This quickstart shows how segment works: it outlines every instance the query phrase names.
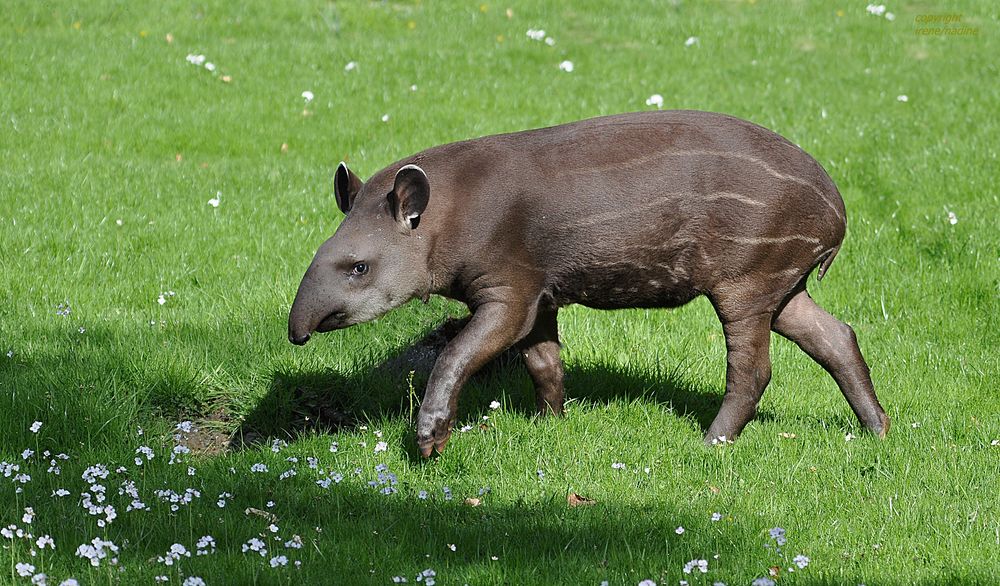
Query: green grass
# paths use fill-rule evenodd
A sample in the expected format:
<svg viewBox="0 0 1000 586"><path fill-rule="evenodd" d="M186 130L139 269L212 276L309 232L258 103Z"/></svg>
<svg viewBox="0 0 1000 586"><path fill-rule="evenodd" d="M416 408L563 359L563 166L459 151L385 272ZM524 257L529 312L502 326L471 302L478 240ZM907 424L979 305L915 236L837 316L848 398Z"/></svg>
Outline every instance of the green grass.
<svg viewBox="0 0 1000 586"><path fill-rule="evenodd" d="M0 476L0 526L16 525L57 544L31 557L27 538L3 539L0 583L25 583L15 565L29 562L56 584L72 575L82 583L152 583L153 576L200 576L209 584L388 583L433 567L439 584L634 584L640 581L745 584L781 565L780 584L996 583L1000 574L1000 410L1000 302L1000 197L997 192L998 6L990 2L889 4L896 21L869 15L861 3L570 3L327 2L255 3L15 2L6 4L0 37L0 457L32 477L25 485ZM460 421L474 430L456 434L442 458L418 459L410 419L422 390L422 377L377 368L462 307L437 299L295 348L286 341L286 311L312 253L340 222L330 183L336 162L347 159L363 178L402 156L443 142L643 108L652 93L663 94L666 107L724 111L769 126L814 154L840 186L850 217L849 236L828 277L810 288L821 304L855 327L894 428L884 442L863 433L829 376L785 340L772 340L774 376L758 416L735 445L706 450L700 435L721 401L725 361L721 327L704 299L676 311L599 312L573 306L560 313L570 404L563 420L535 420L529 378L518 364L502 366L472 381L462 397ZM84 468L101 462L113 470L102 483L118 517L104 528L80 505ZM210 449L170 466L171 429L186 418L216 435L195 434ZM918 36L916 15L959 12L977 36ZM74 551L97 536L119 545L118 566L92 567ZM200 536L213 535L219 550L166 566L155 561L177 542L193 552ZM174 513L153 491L188 488L202 495ZM382 463L397 476L397 494L385 495L368 485ZM150 511L128 511L123 481L132 480ZM345 478L324 490L306 457ZM264 446L219 451L228 435L260 441ZM241 544L263 533L269 555L243 554ZM788 530L781 555L766 546L773 526ZM243 513L248 506L273 512L281 543L274 541L265 516ZM525 37L528 28L544 28L557 42L551 47ZM707 558L709 574L682 574L685 561ZM140 444L154 448L155 458L138 468L132 461ZM567 508L569 491L597 500L592 507ZM218 67L214 74L184 59L201 52ZM68 453L57 476L40 453ZM787 572L797 553L812 559L807 569ZM290 565L272 570L267 561L281 553ZM295 534L305 543L301 550L282 546ZM267 448L274 438L289 442L278 453ZM576 64L572 74L558 71L564 58ZM223 510L215 502L223 491L233 494ZM36 513L30 526L21 520L27 505ZM205 203L222 192L218 209Z"/></svg>

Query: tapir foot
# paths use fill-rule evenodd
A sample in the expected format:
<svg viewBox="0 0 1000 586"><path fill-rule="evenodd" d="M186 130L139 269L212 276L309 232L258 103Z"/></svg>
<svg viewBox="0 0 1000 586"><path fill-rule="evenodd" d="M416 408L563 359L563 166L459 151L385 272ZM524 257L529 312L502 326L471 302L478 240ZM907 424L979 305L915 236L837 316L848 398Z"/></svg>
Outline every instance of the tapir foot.
<svg viewBox="0 0 1000 586"><path fill-rule="evenodd" d="M422 458L429 458L433 453L435 449L439 454L443 452L451 436L450 430L444 437L438 439L433 438L422 440L418 440L418 444Z"/></svg>
<svg viewBox="0 0 1000 586"><path fill-rule="evenodd" d="M557 401L553 401L551 402L540 397L536 398L536 408L539 415L544 417L548 416L559 417L563 416L565 412L563 404L562 396L560 396Z"/></svg>
<svg viewBox="0 0 1000 586"><path fill-rule="evenodd" d="M880 424L876 427L870 428L872 432L876 433L880 440L885 438L891 426L891 421L889 417L883 412L881 415L881 419Z"/></svg>
<svg viewBox="0 0 1000 586"><path fill-rule="evenodd" d="M435 450L442 454L452 434L453 419L446 417L438 417L436 418L427 418L431 420L426 424L418 420L417 442L421 455L425 458L430 457Z"/></svg>

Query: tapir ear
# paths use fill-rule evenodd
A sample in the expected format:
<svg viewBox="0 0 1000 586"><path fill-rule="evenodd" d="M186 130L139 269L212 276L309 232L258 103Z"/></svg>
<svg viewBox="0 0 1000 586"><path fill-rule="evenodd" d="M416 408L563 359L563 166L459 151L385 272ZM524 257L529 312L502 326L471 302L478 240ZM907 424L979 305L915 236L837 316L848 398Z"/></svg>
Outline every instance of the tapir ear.
<svg viewBox="0 0 1000 586"><path fill-rule="evenodd" d="M335 176L334 185L335 196L338 207L343 213L347 214L353 205L355 197L364 185L363 181L351 171L343 161L338 166Z"/></svg>
<svg viewBox="0 0 1000 586"><path fill-rule="evenodd" d="M407 165L399 169L395 177L393 190L388 194L387 199L395 219L409 229L416 228L429 200L430 188L428 179L424 171L416 165Z"/></svg>

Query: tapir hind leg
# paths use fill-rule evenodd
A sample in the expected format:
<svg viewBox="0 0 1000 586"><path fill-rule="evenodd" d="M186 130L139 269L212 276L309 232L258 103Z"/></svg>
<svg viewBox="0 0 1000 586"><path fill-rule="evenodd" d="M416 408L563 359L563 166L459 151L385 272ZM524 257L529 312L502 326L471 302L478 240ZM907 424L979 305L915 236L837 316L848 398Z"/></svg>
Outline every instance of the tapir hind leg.
<svg viewBox="0 0 1000 586"><path fill-rule="evenodd" d="M804 289L796 293L778 313L773 325L773 330L794 342L829 373L834 378L854 412L862 423L880 437L884 437L889 428L890 422L875 394L868 367L860 351L854 331L851 327L835 318L816 304Z"/></svg>
<svg viewBox="0 0 1000 586"><path fill-rule="evenodd" d="M533 328L520 345L527 369L534 383L536 395L536 406L541 414L552 414L559 415L563 414L564 396L564 372L560 354L557 324L557 309L545 310L539 309Z"/></svg>
<svg viewBox="0 0 1000 586"><path fill-rule="evenodd" d="M705 436L706 443L733 440L756 414L758 403L771 377L771 364L769 354L771 315L767 313L760 313L729 322L721 313L727 349L726 389L721 408Z"/></svg>

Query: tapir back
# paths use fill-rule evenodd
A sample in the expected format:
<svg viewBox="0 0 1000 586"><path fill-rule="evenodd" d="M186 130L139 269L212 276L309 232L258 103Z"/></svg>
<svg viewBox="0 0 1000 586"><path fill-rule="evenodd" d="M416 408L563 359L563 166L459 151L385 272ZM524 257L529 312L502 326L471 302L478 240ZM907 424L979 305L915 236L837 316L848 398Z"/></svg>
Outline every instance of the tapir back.
<svg viewBox="0 0 1000 586"><path fill-rule="evenodd" d="M424 220L434 241L431 269L457 280L442 288L460 299L463 279L539 279L556 305L579 303L599 308L676 306L699 294L724 295L746 283L773 283L775 291L785 291L838 248L846 229L842 198L820 165L798 147L765 128L725 115L693 111L665 111L610 116L544 129L481 138L431 149L385 169L386 178L401 164L416 163L426 170L434 192Z"/></svg>

